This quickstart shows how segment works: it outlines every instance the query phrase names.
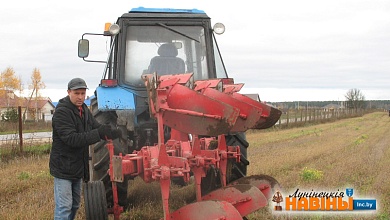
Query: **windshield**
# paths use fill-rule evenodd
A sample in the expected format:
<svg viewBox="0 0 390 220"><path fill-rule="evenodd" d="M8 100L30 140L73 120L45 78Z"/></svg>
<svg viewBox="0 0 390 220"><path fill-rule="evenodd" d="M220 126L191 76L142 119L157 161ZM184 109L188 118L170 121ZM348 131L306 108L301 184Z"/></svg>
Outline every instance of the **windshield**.
<svg viewBox="0 0 390 220"><path fill-rule="evenodd" d="M203 79L207 79L208 75L206 53L204 34L204 30L202 26L169 26L161 25L159 26L128 26L127 29L124 80L125 84L132 86L140 87L145 85L140 76L143 74L156 72L159 75L185 73L193 73L195 80Z"/></svg>
<svg viewBox="0 0 390 220"><path fill-rule="evenodd" d="M213 37L214 51L216 71L217 78L228 78L226 70L221 56L218 47L215 37Z"/></svg>

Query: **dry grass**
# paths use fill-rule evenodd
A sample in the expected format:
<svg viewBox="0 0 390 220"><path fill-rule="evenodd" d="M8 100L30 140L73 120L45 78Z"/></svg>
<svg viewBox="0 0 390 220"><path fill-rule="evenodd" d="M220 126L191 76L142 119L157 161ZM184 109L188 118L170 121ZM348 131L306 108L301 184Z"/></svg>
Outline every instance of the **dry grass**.
<svg viewBox="0 0 390 220"><path fill-rule="evenodd" d="M355 190L355 197L362 198L376 198L379 208L376 215L329 216L316 216L316 218L339 218L343 219L349 217L353 219L390 219L390 174L388 170L390 166L390 119L386 113L373 113L361 117L343 120L333 123L317 125L308 127L270 132L252 132L246 136L251 144L248 154L250 158L249 174L267 174L276 178L282 186L284 191L290 192L298 189L328 189L335 191L351 187ZM305 168L321 171L323 177L317 180L306 181L300 176ZM274 217L267 208L249 216L253 219L266 218L272 219ZM287 218L286 215L280 218Z"/></svg>
<svg viewBox="0 0 390 220"><path fill-rule="evenodd" d="M51 131L52 129L51 121L46 122L44 121L39 121L37 122L33 121L27 121L23 123L22 128L22 129L24 133L30 132L47 131ZM18 134L19 130L19 123L18 121L14 122L8 122L0 121L0 134Z"/></svg>
<svg viewBox="0 0 390 220"><path fill-rule="evenodd" d="M275 177L286 191L295 188L343 190L347 187L352 187L355 191L355 197L363 198L368 197L377 199L378 212L374 215L331 216L311 215L306 219L325 219L329 218L340 219L390 219L390 175L388 169L390 165L390 119L386 113L373 113L361 117L343 120L332 123L285 130L275 130L255 132L248 132L247 138L251 145L248 153L251 164L248 171L250 175L255 174L266 174ZM1 185L0 192L0 219L53 219L53 180L48 171L48 155L24 158L20 158L6 162L0 162ZM158 219L162 217L162 210L159 184L144 184L142 180L137 179L129 183L130 210L121 215L121 219ZM182 188L175 187L171 195L170 203L173 210L191 201L194 197L194 190L192 185ZM248 219L301 219L302 216L283 216L274 217L268 208L264 208L248 216ZM302 177L303 172L310 172L320 177L306 179ZM76 219L85 219L83 207L81 207Z"/></svg>
<svg viewBox="0 0 390 220"><path fill-rule="evenodd" d="M53 219L53 181L48 170L48 155L43 156L37 156L25 158L20 158L6 162L8 163L1 163L0 168L1 183L0 194L0 219L10 220L19 219Z"/></svg>

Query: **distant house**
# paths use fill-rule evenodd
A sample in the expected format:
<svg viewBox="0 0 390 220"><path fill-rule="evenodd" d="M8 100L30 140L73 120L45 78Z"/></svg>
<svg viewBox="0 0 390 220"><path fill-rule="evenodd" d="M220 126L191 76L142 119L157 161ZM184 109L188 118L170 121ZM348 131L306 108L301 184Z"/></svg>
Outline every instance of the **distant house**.
<svg viewBox="0 0 390 220"><path fill-rule="evenodd" d="M242 94L247 96L254 100L258 101L259 103L261 101L259 95L260 94Z"/></svg>
<svg viewBox="0 0 390 220"><path fill-rule="evenodd" d="M54 106L49 98L45 98L41 97L36 100L33 97L30 101L29 98L21 97L15 95L13 91L9 90L2 90L0 93L0 115L4 115L8 111L12 109L17 110L18 106L21 106L21 110L23 115L23 120L32 120L51 121L54 111L55 106Z"/></svg>
<svg viewBox="0 0 390 220"><path fill-rule="evenodd" d="M46 98L42 97L37 100L32 100L28 101L26 98L26 100L28 103L28 110L24 116L26 120L33 120L36 118L34 117L36 109L38 110L37 114L38 116L38 120L49 121L51 122L55 107L52 103L50 98Z"/></svg>
<svg viewBox="0 0 390 220"><path fill-rule="evenodd" d="M338 109L342 109L345 108L341 105L330 103L332 104L325 105L323 108L326 110Z"/></svg>

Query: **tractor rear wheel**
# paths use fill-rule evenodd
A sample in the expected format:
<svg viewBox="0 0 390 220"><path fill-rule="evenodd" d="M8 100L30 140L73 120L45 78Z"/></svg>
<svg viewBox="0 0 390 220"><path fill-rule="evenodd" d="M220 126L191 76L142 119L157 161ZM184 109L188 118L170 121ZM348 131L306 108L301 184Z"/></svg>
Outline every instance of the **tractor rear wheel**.
<svg viewBox="0 0 390 220"><path fill-rule="evenodd" d="M247 159L247 149L249 144L246 140L245 133L238 133L234 135L225 135L227 146L239 146L241 155L240 162L237 162L233 159L229 159L228 163L227 176L227 183L234 181L242 177L246 176L247 172L247 166L249 165L249 161ZM220 174L218 170L214 167L210 167L207 172L206 177L202 178L201 186L202 196L216 189L221 187Z"/></svg>
<svg viewBox="0 0 390 220"><path fill-rule="evenodd" d="M247 158L247 148L249 147L249 143L246 141L246 137L245 133L241 132L243 133L238 133L234 135L227 135L226 138L226 142L227 146L239 146L241 155L240 158L240 162L237 162L233 159L229 161L228 168L229 169L227 173L227 182L229 183L247 175L247 166L249 165L249 161Z"/></svg>
<svg viewBox="0 0 390 220"><path fill-rule="evenodd" d="M106 198L108 207L113 207L113 198L112 185L109 174L107 172L109 168L109 154L108 150L105 146L107 141L102 140L95 144L91 153L92 155L92 176L91 180L96 181L102 181L104 184L106 194ZM97 98L92 98L91 103L92 113L96 120L101 124L108 124L113 128L117 128L117 115L115 111L98 111ZM127 198L128 178L125 177L124 181L121 183L117 183L118 195L118 202L120 206L127 207L128 203ZM127 132L122 132L122 137L117 139L113 140L114 148L114 154L119 156L119 153L126 154L128 153L127 147L121 143L126 143L126 138Z"/></svg>

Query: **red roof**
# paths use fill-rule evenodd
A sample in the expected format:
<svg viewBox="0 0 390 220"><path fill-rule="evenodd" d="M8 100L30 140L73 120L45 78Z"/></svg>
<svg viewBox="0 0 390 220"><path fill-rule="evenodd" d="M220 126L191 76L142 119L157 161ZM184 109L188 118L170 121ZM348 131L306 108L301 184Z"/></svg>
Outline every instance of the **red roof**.
<svg viewBox="0 0 390 220"><path fill-rule="evenodd" d="M38 97L38 100L35 100L34 96L29 102L29 98L21 97L19 97L12 92L14 91L8 91L5 94L3 90L1 93L0 91L0 108L5 108L12 107L16 108L19 106L23 107L21 108L26 108L28 104L28 108L33 108L38 107L39 109L43 107L46 103L48 103L54 107L54 106L51 102L50 98L42 97Z"/></svg>

